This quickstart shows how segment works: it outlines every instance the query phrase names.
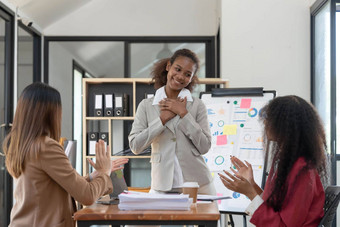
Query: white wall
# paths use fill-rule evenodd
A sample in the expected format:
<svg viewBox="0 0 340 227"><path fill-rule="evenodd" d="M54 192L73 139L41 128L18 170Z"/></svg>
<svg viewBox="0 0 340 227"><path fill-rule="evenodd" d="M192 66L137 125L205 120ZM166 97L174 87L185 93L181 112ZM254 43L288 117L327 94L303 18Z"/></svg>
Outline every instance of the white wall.
<svg viewBox="0 0 340 227"><path fill-rule="evenodd" d="M252 87L256 86L263 87L267 90L276 90L280 96L293 94L300 96L305 99L310 100L310 13L309 8L312 3L310 0L259 0L255 1L251 0L221 0L221 77L230 80L230 87ZM234 215L235 226L242 226L242 217ZM253 226L249 221L248 217L248 226Z"/></svg>
<svg viewBox="0 0 340 227"><path fill-rule="evenodd" d="M111 36L204 36L209 36L216 35L218 27L218 17L216 17L217 5L217 0L174 0L170 1L166 0L126 0L122 1L112 0L97 0L89 3L47 27L44 31L44 35L56 35Z"/></svg>
<svg viewBox="0 0 340 227"><path fill-rule="evenodd" d="M259 0L255 1L251 0L222 0L221 37L221 76L230 80L230 87L251 87L258 86L268 90L276 90L280 96L285 95L294 94L308 100L310 99L310 14L309 7L311 3L310 0Z"/></svg>
<svg viewBox="0 0 340 227"><path fill-rule="evenodd" d="M49 49L50 54L49 57L49 84L60 92L61 96L63 112L62 110L62 131L61 136L70 139L72 138L72 108L73 110L72 103L72 57L69 52L62 47L62 46L57 43L51 43Z"/></svg>
<svg viewBox="0 0 340 227"><path fill-rule="evenodd" d="M73 111L72 101L73 97L72 96L73 72L72 59L76 60L80 65L82 62L65 49L63 46L56 42L51 42L49 48L49 85L59 90L61 95L62 105L62 131L61 136L70 139L73 137L72 132L72 109Z"/></svg>

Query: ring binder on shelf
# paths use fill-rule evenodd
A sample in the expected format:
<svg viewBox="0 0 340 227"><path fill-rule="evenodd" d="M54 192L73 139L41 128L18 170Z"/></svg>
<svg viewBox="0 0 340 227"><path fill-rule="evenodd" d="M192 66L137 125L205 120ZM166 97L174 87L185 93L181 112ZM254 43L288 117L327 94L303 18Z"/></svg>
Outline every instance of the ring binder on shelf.
<svg viewBox="0 0 340 227"><path fill-rule="evenodd" d="M125 93L121 94L115 94L115 101L114 116L128 116L129 114L129 95Z"/></svg>
<svg viewBox="0 0 340 227"><path fill-rule="evenodd" d="M108 144L108 132L100 132L99 135L99 139L103 140L105 144L105 148Z"/></svg>
<svg viewBox="0 0 340 227"><path fill-rule="evenodd" d="M115 94L115 101L114 116L123 116L123 98L122 94Z"/></svg>
<svg viewBox="0 0 340 227"><path fill-rule="evenodd" d="M129 114L129 95L125 93L123 95L123 116L128 116Z"/></svg>
<svg viewBox="0 0 340 227"><path fill-rule="evenodd" d="M88 135L88 155L95 155L96 142L98 141L98 133L96 132L89 132Z"/></svg>
<svg viewBox="0 0 340 227"><path fill-rule="evenodd" d="M94 116L103 116L103 95L101 94L95 94L95 103L94 112Z"/></svg>
<svg viewBox="0 0 340 227"><path fill-rule="evenodd" d="M105 94L105 97L104 102L105 100L104 107L104 116L113 116L113 94Z"/></svg>
<svg viewBox="0 0 340 227"><path fill-rule="evenodd" d="M123 116L123 95L121 94L115 94L115 101L114 116L118 116L117 117Z"/></svg>

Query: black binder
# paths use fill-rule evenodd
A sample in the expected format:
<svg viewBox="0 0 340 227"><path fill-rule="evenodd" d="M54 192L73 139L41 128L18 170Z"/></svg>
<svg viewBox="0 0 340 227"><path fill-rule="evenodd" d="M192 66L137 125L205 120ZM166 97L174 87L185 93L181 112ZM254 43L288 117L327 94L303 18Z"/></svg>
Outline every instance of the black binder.
<svg viewBox="0 0 340 227"><path fill-rule="evenodd" d="M101 117L99 116L103 116L103 94L94 94L94 104L95 102L94 109L94 116Z"/></svg>
<svg viewBox="0 0 340 227"><path fill-rule="evenodd" d="M106 132L100 132L99 134L99 138L97 139L100 139L104 141L107 147L108 143L109 144L108 140L109 142L108 137L108 133Z"/></svg>
<svg viewBox="0 0 340 227"><path fill-rule="evenodd" d="M114 100L114 94L105 94L104 97L105 97L104 100L104 116L113 116Z"/></svg>
<svg viewBox="0 0 340 227"><path fill-rule="evenodd" d="M123 116L123 95L121 94L115 94L115 101L114 116L120 117L118 116Z"/></svg>
<svg viewBox="0 0 340 227"><path fill-rule="evenodd" d="M96 143L98 140L98 133L96 132L89 132L88 135L88 155L95 155L95 151Z"/></svg>
<svg viewBox="0 0 340 227"><path fill-rule="evenodd" d="M123 95L123 116L128 116L129 114L129 95L125 93Z"/></svg>
<svg viewBox="0 0 340 227"><path fill-rule="evenodd" d="M129 95L125 93L122 94L120 93L116 94L115 95L115 101L114 116L128 116L129 114Z"/></svg>

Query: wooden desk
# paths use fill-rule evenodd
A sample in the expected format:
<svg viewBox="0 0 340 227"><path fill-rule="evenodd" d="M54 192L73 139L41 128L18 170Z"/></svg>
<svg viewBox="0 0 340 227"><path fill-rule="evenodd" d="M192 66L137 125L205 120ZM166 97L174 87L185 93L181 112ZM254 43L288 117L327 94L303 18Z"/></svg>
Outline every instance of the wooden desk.
<svg viewBox="0 0 340 227"><path fill-rule="evenodd" d="M128 211L119 210L117 205L112 205L94 204L78 211L74 215L74 219L77 221L78 227L87 227L93 225L203 225L209 227L216 227L220 216L219 211L215 203L199 203L195 205L192 205L190 211L152 210Z"/></svg>

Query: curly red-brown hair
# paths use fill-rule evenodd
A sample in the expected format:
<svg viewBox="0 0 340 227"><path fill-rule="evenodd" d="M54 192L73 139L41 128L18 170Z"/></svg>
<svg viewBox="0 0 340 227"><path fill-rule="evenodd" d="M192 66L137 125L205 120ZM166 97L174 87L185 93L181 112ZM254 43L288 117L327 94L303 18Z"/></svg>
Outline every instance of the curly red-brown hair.
<svg viewBox="0 0 340 227"><path fill-rule="evenodd" d="M167 84L167 76L168 72L166 68L168 61L172 65L178 57L182 56L190 58L194 63L196 65L196 69L192 78L191 81L186 88L191 91L192 91L194 87L198 82L199 81L197 76L196 75L199 69L199 60L196 54L190 50L188 49L180 49L175 52L171 58L167 58L157 61L154 65L151 73L152 79L154 83L154 88L157 89Z"/></svg>
<svg viewBox="0 0 340 227"><path fill-rule="evenodd" d="M272 154L272 161L273 165L277 165L276 177L271 179L273 186L271 193L266 202L271 207L276 211L280 211L287 196L287 178L294 164L299 157L303 157L307 163L306 167L299 172L302 173L308 169L316 169L323 183L328 183L327 161L326 152L327 148L326 143L325 133L322 122L315 108L309 103L300 97L291 95L289 96L278 97L274 99L261 110L261 117L265 126L265 131L269 133L276 141L277 145L271 150Z"/></svg>

